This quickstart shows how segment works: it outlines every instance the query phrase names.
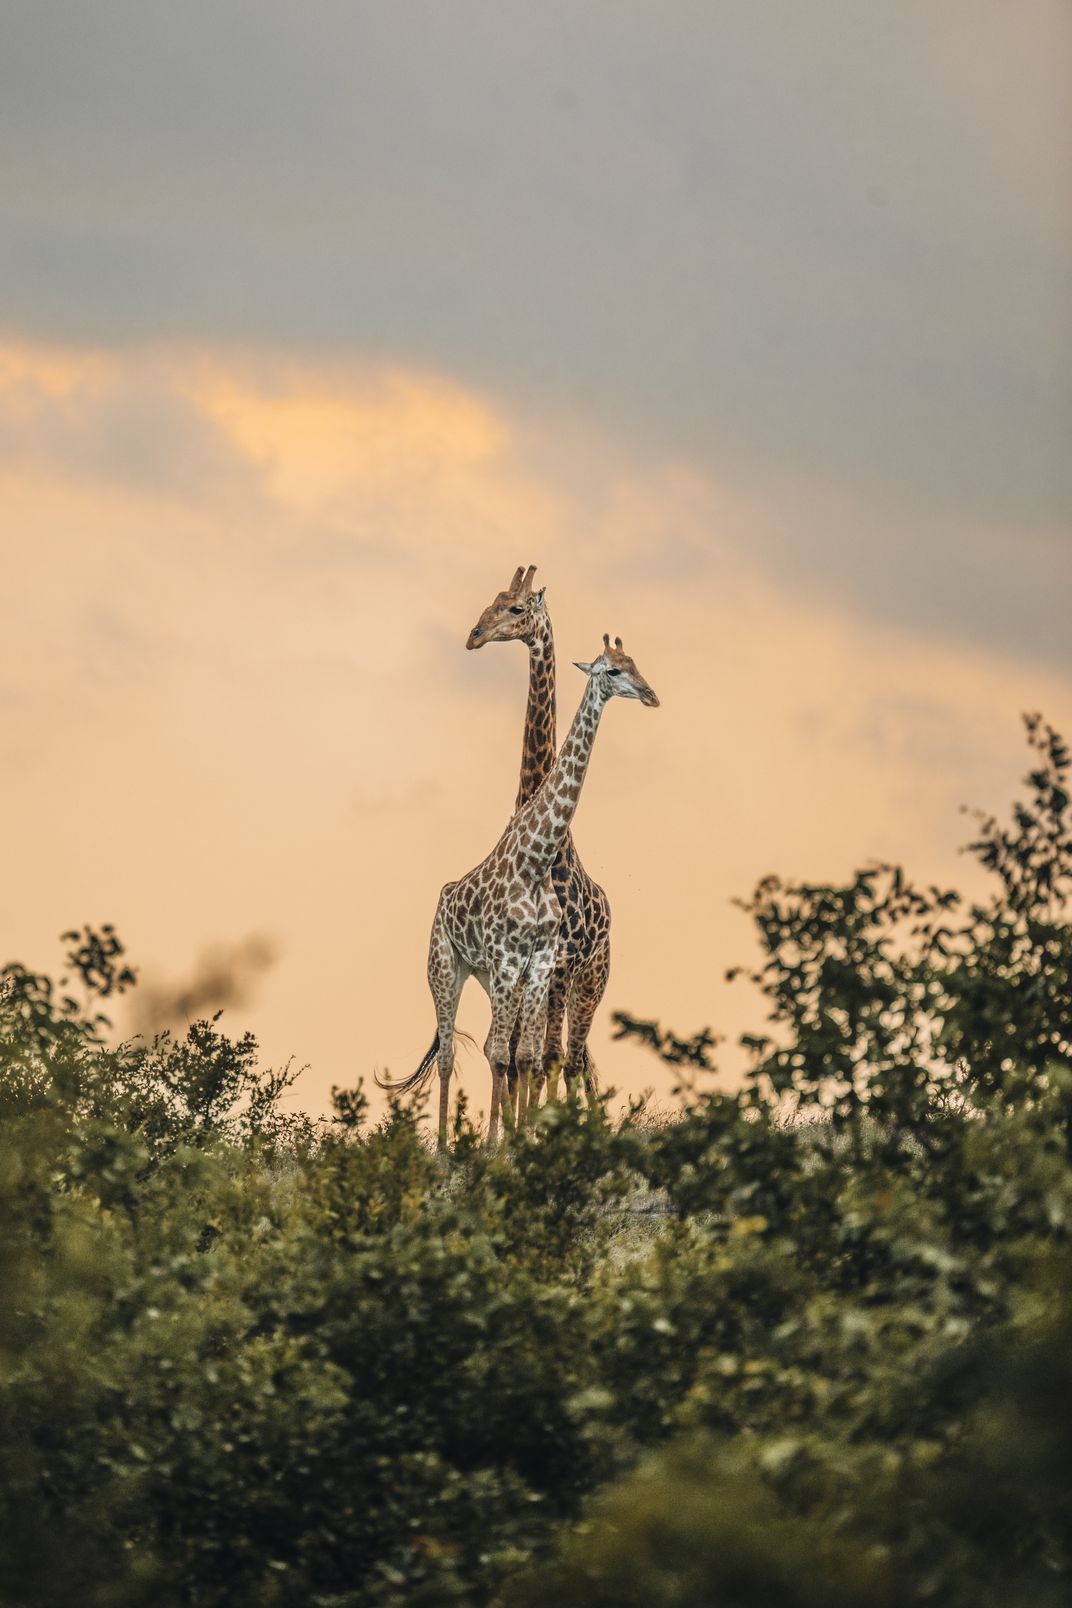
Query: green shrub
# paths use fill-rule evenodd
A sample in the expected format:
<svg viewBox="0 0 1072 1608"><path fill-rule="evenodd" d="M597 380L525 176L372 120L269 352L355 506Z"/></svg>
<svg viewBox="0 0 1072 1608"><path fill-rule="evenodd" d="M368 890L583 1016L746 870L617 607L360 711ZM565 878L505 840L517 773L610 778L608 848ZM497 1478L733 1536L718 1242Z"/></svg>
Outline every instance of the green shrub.
<svg viewBox="0 0 1072 1608"><path fill-rule="evenodd" d="M1055 734L1033 721L1031 793L1007 829L982 820L974 850L996 881L992 900L967 906L947 890L915 890L898 870L866 870L842 888L762 886L753 901L771 1024L749 1040L753 1074L740 1092L691 1092L678 1119L659 1125L566 1103L543 1109L535 1126L490 1153L460 1113L449 1158L430 1150L417 1112L396 1107L370 1126L360 1090L337 1093L334 1122L282 1116L279 1100L292 1074L260 1068L254 1041L200 1021L185 1036L107 1047L97 1006L133 981L114 932L68 934L83 995L12 965L0 986L0 1573L3 1608L250 1608L560 1602L733 1605L1055 1605L1070 1598L1069 1225L1072 1221L1068 757ZM624 1016L621 1025L692 1076L710 1059L711 1034L684 1039Z"/></svg>

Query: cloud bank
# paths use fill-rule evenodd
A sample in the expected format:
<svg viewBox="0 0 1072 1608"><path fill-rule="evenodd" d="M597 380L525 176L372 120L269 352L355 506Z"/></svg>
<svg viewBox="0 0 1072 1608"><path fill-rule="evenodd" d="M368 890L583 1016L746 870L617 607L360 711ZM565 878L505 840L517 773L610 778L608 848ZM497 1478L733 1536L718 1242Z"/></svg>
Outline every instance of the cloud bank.
<svg viewBox="0 0 1072 1608"><path fill-rule="evenodd" d="M5 154L0 232L0 304L12 333L54 343L288 346L320 363L328 354L445 376L565 439L601 431L656 465L674 459L743 497L779 500L785 516L752 533L748 558L780 586L884 621L1055 665L1065 653L1072 498L1069 280L1072 276L1072 209L1067 201L1072 14L1060 0L956 0L939 8L914 0L692 4L486 3L297 6L292 0L197 0L165 12L126 0L56 10L18 0L6 8L0 70L0 136ZM165 400L150 396L116 427L132 474L153 469L156 429L173 437L184 421L154 416Z"/></svg>

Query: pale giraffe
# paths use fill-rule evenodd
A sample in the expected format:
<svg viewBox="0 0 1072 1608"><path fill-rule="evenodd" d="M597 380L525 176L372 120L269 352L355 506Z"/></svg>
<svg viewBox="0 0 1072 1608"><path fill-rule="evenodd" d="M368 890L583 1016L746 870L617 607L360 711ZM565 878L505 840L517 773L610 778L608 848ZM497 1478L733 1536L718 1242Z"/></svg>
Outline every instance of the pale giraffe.
<svg viewBox="0 0 1072 1608"><path fill-rule="evenodd" d="M562 1064L563 1021L568 1009L568 1053L563 1067L567 1088L580 1076L591 1094L593 1087L587 1041L591 1024L606 987L610 962L610 908L605 892L584 869L569 830L551 869L551 883L561 909L558 948L548 993L547 1026L542 1065L529 1094L534 1103L549 1072ZM500 592L482 614L468 637L467 648L473 651L491 642L523 641L529 649L529 683L517 810L531 800L554 765L556 754L556 659L551 621L544 602L544 589L533 590L534 565L518 568L507 590Z"/></svg>
<svg viewBox="0 0 1072 1608"><path fill-rule="evenodd" d="M560 754L535 796L513 818L490 855L460 881L447 884L441 892L431 934L428 975L437 1015L437 1034L416 1072L396 1085L379 1079L380 1086L402 1093L422 1086L438 1060L440 1083L438 1143L446 1144L456 1014L462 987L469 976L476 976L491 1000L492 1023L484 1048L492 1073L489 1140L496 1137L516 1024L518 1076L526 1084L541 1063L545 1038L547 993L558 947L560 910L549 876L575 815L603 709L614 695L638 700L652 708L659 700L617 638L614 647L604 635L604 650L594 663L577 665L589 677L585 692Z"/></svg>

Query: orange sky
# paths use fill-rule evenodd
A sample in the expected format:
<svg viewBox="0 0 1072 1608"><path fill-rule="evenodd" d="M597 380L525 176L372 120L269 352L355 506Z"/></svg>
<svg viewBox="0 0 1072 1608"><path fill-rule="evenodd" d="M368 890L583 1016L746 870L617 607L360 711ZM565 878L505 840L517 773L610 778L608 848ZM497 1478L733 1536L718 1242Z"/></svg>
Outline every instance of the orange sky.
<svg viewBox="0 0 1072 1608"><path fill-rule="evenodd" d="M705 1024L733 1033L758 1023L759 1010L721 972L754 953L746 919L729 904L763 873L835 878L870 856L900 858L922 878L963 880L961 802L1004 808L1025 766L1019 711L1035 707L1072 732L1072 681L1057 670L953 639L878 622L816 577L810 586L749 559L792 522L801 498L868 542L897 543L899 527L821 476L732 484L657 450L644 457L567 411L533 414L432 371L192 341L95 349L11 340L0 349L0 526L6 582L0 607L9 858L0 904L6 954L47 970L58 964L58 932L81 921L113 921L147 975L184 979L204 946L262 932L277 941L279 961L231 1027L253 1027L269 1059L308 1062L296 1099L319 1111L331 1084L413 1068L434 1031L424 958L438 887L482 859L506 824L516 785L528 661L520 646L465 653L467 631L518 563L538 563L558 641L562 733L584 689L569 660L594 656L603 630L621 634L663 707L609 707L574 827L579 849L614 909L612 980L593 1035L603 1079L628 1092L673 1081L641 1052L609 1043L609 1010L621 1006L689 1032ZM459 1021L483 1042L487 1002L471 982ZM478 1106L488 1093L483 1059L469 1054L461 1078Z"/></svg>

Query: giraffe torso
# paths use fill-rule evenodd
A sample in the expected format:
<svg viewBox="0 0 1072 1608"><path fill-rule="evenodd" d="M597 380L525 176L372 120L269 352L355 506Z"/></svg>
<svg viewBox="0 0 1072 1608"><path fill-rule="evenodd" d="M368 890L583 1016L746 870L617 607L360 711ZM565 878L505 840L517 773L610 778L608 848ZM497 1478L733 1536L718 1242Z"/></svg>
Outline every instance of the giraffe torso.
<svg viewBox="0 0 1072 1608"><path fill-rule="evenodd" d="M463 965L483 980L507 974L522 976L536 954L558 956L569 966L569 954L580 954L605 939L609 918L605 896L582 869L568 828L579 797L604 701L590 683L561 754L534 797L514 816L493 850L474 870L442 891L437 919Z"/></svg>
<svg viewBox="0 0 1072 1608"><path fill-rule="evenodd" d="M559 957L569 972L592 957L609 939L610 925L610 907L605 891L585 870L570 833L552 869L551 882L561 911L558 938Z"/></svg>
<svg viewBox="0 0 1072 1608"><path fill-rule="evenodd" d="M499 975L523 975L536 951L557 945L562 916L559 900L549 876L535 886L515 871L497 866L493 855L456 883L446 885L441 896L442 927L463 964L486 986L489 978Z"/></svg>

